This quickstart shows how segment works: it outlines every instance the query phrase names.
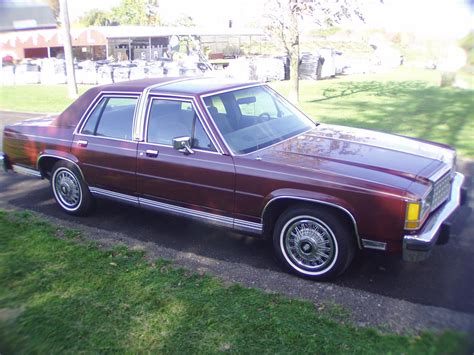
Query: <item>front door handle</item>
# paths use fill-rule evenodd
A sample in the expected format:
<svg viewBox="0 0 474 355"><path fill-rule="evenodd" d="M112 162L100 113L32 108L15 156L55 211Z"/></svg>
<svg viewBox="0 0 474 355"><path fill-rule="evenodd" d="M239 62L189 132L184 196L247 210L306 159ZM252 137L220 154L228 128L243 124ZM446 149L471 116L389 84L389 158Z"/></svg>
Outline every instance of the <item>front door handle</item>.
<svg viewBox="0 0 474 355"><path fill-rule="evenodd" d="M147 157L151 157L155 158L157 157L159 152L156 150L146 150L146 152L145 152Z"/></svg>
<svg viewBox="0 0 474 355"><path fill-rule="evenodd" d="M83 140L78 140L77 143L78 146L83 147L87 147L88 143L87 141Z"/></svg>

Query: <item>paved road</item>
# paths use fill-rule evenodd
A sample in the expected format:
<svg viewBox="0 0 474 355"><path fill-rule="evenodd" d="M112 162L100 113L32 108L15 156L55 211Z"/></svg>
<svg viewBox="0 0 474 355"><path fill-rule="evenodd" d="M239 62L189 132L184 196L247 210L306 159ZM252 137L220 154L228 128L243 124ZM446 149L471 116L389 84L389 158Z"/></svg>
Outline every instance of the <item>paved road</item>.
<svg viewBox="0 0 474 355"><path fill-rule="evenodd" d="M48 182L12 174L0 174L0 205L31 209L63 220L114 232L120 232L138 240L150 242L179 251L190 252L197 255L217 260L241 263L260 269L278 269L272 257L271 246L268 242L238 234L212 228L208 226L186 220L135 208L108 201L100 201L98 209L94 215L86 218L71 217L61 212L55 203L49 188ZM468 208L462 208L453 228L455 233L448 244L444 246L437 246L429 259L421 263L404 263L396 256L389 256L376 252L361 252L347 273L335 283L346 288L361 290L424 305L429 305L474 314L474 219ZM469 178L474 176L474 161L460 163L460 168ZM471 190L470 206L474 206L473 194Z"/></svg>

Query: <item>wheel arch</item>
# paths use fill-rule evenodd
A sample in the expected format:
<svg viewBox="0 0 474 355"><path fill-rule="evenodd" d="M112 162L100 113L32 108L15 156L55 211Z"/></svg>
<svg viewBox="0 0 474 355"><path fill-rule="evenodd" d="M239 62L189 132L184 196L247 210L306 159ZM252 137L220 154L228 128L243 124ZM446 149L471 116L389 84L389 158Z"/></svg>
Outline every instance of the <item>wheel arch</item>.
<svg viewBox="0 0 474 355"><path fill-rule="evenodd" d="M85 178L76 158L70 154L63 152L44 152L38 156L37 163L37 168L40 172L42 177L47 177L48 179L54 164L58 161L63 160L73 164L77 168L80 173L83 180L86 181Z"/></svg>
<svg viewBox="0 0 474 355"><path fill-rule="evenodd" d="M362 250L362 244L358 229L357 222L352 212L345 205L343 201L339 201L333 197L317 194L319 196L312 196L308 197L294 194L281 194L269 198L262 210L261 218L263 225L263 235L266 236L272 235L274 226L276 221L283 211L293 204L304 204L322 206L331 209L347 221L353 228L358 248Z"/></svg>

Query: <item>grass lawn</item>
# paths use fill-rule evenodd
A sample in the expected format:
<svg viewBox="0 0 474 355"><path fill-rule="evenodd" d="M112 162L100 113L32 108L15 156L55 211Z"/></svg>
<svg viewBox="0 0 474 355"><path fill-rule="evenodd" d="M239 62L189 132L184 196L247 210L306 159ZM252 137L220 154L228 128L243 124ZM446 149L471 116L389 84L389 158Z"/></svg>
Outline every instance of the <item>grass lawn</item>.
<svg viewBox="0 0 474 355"><path fill-rule="evenodd" d="M461 156L474 158L474 90L465 90L453 88L439 88L440 74L435 71L402 68L391 73L343 76L331 80L313 81L301 81L301 90L300 105L304 111L314 119L321 122L345 125L407 135L450 144L457 148ZM66 108L72 100L68 99L66 86L52 86L30 85L0 87L0 109L37 112L59 112ZM288 93L289 82L275 82L270 85L283 94ZM88 87L81 86L79 91L84 92Z"/></svg>
<svg viewBox="0 0 474 355"><path fill-rule="evenodd" d="M81 239L78 234L67 230L59 230L26 212L10 213L0 211L0 353L118 352L203 353L231 352L236 353L314 353L337 354L343 353L376 354L386 353L397 354L459 354L467 351L467 341L464 336L451 332L438 335L427 333L417 336L382 335L371 329L355 327L341 322L341 314L321 313L309 302L291 300L284 297L238 286L224 286L215 278L173 268L169 262L160 260L152 262L144 258L142 253L118 247L110 251L103 251Z"/></svg>
<svg viewBox="0 0 474 355"><path fill-rule="evenodd" d="M378 74L343 76L330 80L300 82L300 108L315 120L320 122L344 125L406 135L449 144L457 148L461 156L474 158L474 90L439 87L440 75L437 71L406 69L401 69L387 74L382 73ZM275 82L270 85L283 94L288 94L289 82Z"/></svg>
<svg viewBox="0 0 474 355"><path fill-rule="evenodd" d="M16 85L14 86L0 86L0 110L2 109L23 112L54 113L63 111L68 105L75 100L68 98L67 85ZM78 86L79 94L81 94L86 91L91 86Z"/></svg>

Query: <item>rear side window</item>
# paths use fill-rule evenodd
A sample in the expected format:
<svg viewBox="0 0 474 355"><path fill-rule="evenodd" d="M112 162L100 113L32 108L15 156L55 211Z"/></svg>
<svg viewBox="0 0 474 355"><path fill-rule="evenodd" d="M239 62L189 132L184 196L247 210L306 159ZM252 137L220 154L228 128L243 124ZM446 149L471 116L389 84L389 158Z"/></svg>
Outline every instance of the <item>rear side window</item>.
<svg viewBox="0 0 474 355"><path fill-rule="evenodd" d="M89 117L81 132L83 134L126 140L132 140L133 128L133 122L135 107L137 103L137 97L103 97Z"/></svg>

